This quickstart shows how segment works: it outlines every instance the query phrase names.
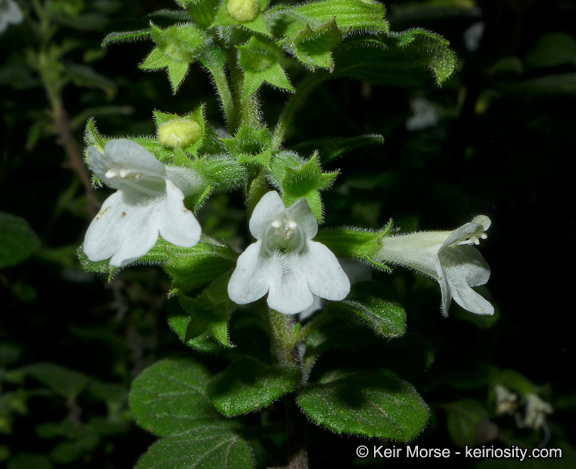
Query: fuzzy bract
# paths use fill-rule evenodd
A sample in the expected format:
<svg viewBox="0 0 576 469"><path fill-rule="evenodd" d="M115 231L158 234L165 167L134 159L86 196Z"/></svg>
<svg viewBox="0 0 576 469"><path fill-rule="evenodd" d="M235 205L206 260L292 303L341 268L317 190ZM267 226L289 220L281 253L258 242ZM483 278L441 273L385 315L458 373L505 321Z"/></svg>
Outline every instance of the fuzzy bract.
<svg viewBox="0 0 576 469"><path fill-rule="evenodd" d="M228 286L228 292L231 299L238 304L246 304L257 300L268 293L267 300L269 307L284 314L294 314L304 311L314 303L314 296L330 300L343 300L350 291L350 283L334 254L323 244L312 241L318 231L318 223L306 200L301 199L287 209L278 194L272 191L264 195L256 207L250 220L249 227L252 234L257 241L248 247L240 257Z"/></svg>
<svg viewBox="0 0 576 469"><path fill-rule="evenodd" d="M118 191L107 199L87 230L83 250L91 261L99 261L110 258L110 266L123 266L132 262L145 255L156 243L160 234L166 241L181 247L191 247L198 243L201 233L201 228L193 213L185 207L183 191L176 184L182 185L180 172L175 168L167 168L142 146L128 139L117 139L107 143L103 152L93 146L88 148L88 161L90 167L103 183Z"/></svg>

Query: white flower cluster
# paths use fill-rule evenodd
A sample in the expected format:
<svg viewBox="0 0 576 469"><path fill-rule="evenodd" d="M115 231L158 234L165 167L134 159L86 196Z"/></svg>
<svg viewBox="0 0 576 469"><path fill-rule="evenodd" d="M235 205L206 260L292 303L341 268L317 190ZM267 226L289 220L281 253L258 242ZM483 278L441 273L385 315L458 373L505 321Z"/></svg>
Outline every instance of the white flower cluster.
<svg viewBox="0 0 576 469"><path fill-rule="evenodd" d="M200 241L201 228L193 213L184 206L185 193L199 180L186 168L164 166L155 156L139 144L126 139L108 141L103 151L93 146L88 149L88 163L100 180L117 191L105 201L101 210L88 228L83 250L91 261L110 259L110 265L121 267L133 262L150 251L160 236L170 243L183 247L192 247ZM270 308L289 315L309 310L322 299L342 301L350 292L350 281L334 254L324 245L313 240L318 230L318 223L306 200L302 198L287 208L276 191L270 191L262 197L250 219L249 228L256 241L240 256L228 286L229 297L238 304L252 303L266 295ZM426 274L438 281L442 291L442 310L446 315L452 299L471 312L485 315L494 313L493 306L470 287L486 284L491 271L482 256L473 246L485 237L491 221L485 216L478 216L471 222L451 232L423 232L406 235L384 237L375 258L382 261L405 266Z"/></svg>

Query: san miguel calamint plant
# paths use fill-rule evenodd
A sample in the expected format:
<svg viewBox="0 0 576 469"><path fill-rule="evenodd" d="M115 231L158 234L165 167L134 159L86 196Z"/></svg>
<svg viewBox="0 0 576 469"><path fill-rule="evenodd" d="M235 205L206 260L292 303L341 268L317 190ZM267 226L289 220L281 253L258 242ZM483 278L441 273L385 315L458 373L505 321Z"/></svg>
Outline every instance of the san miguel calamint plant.
<svg viewBox="0 0 576 469"><path fill-rule="evenodd" d="M154 110L156 136L111 138L99 133L93 119L87 123L85 157L96 187L105 186L115 190L92 221L79 254L86 270L115 276L119 269L138 264L160 265L172 279L168 305L169 326L187 347L183 356L161 360L141 373L133 383L129 403L136 423L159 438L137 462L138 469L189 467L244 468L259 465L308 468L307 434L313 425L333 433L407 442L418 436L429 423L429 408L415 388L391 367L375 361L353 368L323 358L333 350L354 346L358 328L385 343L406 333L406 312L384 284L371 279L369 270L389 272L392 266L403 266L434 279L441 286L441 313L447 315L452 300L476 315L493 315L494 307L471 288L487 283L491 271L476 246L485 237L491 221L481 214L454 231L401 234L389 223L378 231L349 226L324 228L324 197L341 174L321 168L335 154L384 141L382 135L368 134L350 138L318 139L308 145L317 150L303 155L285 145L287 137L302 145L292 128L298 111L314 89L333 79L350 78L378 86L414 86L434 79L439 86L453 74L457 60L446 39L424 29L390 32L384 5L374 0L325 0L301 3L260 0L178 0L178 10L156 12L145 29L108 34L102 45L133 41L150 41L148 57L133 59L145 71L165 70L175 95L193 66L210 74L223 114L223 122L209 122L203 104L181 116ZM216 238L197 221L215 193L232 192L246 207L244 242ZM268 107L260 98L265 87L274 87L287 102L273 122L266 122Z"/></svg>

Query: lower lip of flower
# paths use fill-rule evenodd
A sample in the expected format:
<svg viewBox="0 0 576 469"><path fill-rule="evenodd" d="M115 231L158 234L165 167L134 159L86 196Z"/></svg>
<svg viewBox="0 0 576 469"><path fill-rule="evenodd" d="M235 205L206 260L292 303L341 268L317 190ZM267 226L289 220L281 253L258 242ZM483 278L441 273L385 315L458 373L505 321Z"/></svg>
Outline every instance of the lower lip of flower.
<svg viewBox="0 0 576 469"><path fill-rule="evenodd" d="M302 229L295 221L283 217L270 223L266 230L263 241L263 246L266 253L270 255L277 253L283 254L298 253L303 249L306 239Z"/></svg>

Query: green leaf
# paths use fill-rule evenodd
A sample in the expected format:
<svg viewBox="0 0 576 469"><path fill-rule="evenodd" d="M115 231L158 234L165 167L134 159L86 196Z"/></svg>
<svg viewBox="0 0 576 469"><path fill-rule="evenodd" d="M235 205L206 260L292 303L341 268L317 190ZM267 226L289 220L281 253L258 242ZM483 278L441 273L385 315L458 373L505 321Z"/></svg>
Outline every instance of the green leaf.
<svg viewBox="0 0 576 469"><path fill-rule="evenodd" d="M165 271L174 278L173 286L179 290L185 292L189 291L212 281L228 270L234 268L238 255L230 248L214 241L207 237L203 237L200 242L191 248L181 248L175 247L167 250L167 258L169 262L164 266Z"/></svg>
<svg viewBox="0 0 576 469"><path fill-rule="evenodd" d="M218 343L208 331L195 338L186 340L190 318L189 314L183 309L179 302L178 298L174 297L168 300L167 306L168 322L170 327L178 336L181 341L186 345L198 351L206 353L218 354L222 353L224 349L219 342Z"/></svg>
<svg viewBox="0 0 576 469"><path fill-rule="evenodd" d="M209 468L227 469L248 468L256 467L249 444L237 434L231 430L227 430L211 428L198 428L182 434L161 439L152 445L149 449L140 459L134 469L140 469Z"/></svg>
<svg viewBox="0 0 576 469"><path fill-rule="evenodd" d="M39 246L39 239L26 220L20 217L3 212L0 212L0 269L18 264L28 258Z"/></svg>
<svg viewBox="0 0 576 469"><path fill-rule="evenodd" d="M159 436L181 435L193 429L201 429L207 426L218 426L223 419L214 408L206 394L206 386L210 378L210 373L198 362L190 358L168 358L158 362L143 371L133 382L129 397L130 407L139 426Z"/></svg>
<svg viewBox="0 0 576 469"><path fill-rule="evenodd" d="M385 9L384 5L376 1L368 0L325 0L318 2L312 2L304 4L296 8L297 12L305 15L318 21L322 24L330 23L335 17L338 26L341 30L350 28L353 31L388 32L388 25L385 19Z"/></svg>
<svg viewBox="0 0 576 469"><path fill-rule="evenodd" d="M114 32L107 35L103 40L101 46L105 49L109 44L113 44L125 42L132 42L151 39L151 32L150 28L145 28L147 29L142 29L133 31L119 32Z"/></svg>
<svg viewBox="0 0 576 469"><path fill-rule="evenodd" d="M37 363L25 367L20 370L39 381L57 394L68 399L75 399L89 384L90 378L83 374L60 366L53 363Z"/></svg>
<svg viewBox="0 0 576 469"><path fill-rule="evenodd" d="M226 347L232 347L228 338L228 320L229 314L227 305L215 304L203 295L196 298L190 298L181 294L179 296L180 305L189 314L189 322L186 331L184 342L194 339L201 335L207 331L220 343ZM223 298L227 299L227 295Z"/></svg>
<svg viewBox="0 0 576 469"><path fill-rule="evenodd" d="M483 421L487 419L487 413L483 406L478 401L471 399L462 399L442 406L448 413L447 425L450 436L456 445L461 447L468 446L474 446L477 441L477 435L479 428Z"/></svg>
<svg viewBox="0 0 576 469"><path fill-rule="evenodd" d="M338 311L345 311L359 317L369 325L369 326L377 335L388 338L397 337L404 335L406 326L406 314L404 308L396 302L391 301L383 286L379 282L367 281L353 285L350 293L344 301L330 303L328 309L334 309Z"/></svg>
<svg viewBox="0 0 576 469"><path fill-rule="evenodd" d="M414 87L422 86L428 83L431 71L439 86L452 75L456 67L456 58L447 41L435 34L424 30L414 29L400 33L392 33L388 36L377 38L364 37L360 38L349 38L342 42L334 54L336 63L335 76L346 76L381 85L391 86Z"/></svg>
<svg viewBox="0 0 576 469"><path fill-rule="evenodd" d="M536 67L552 67L565 64L569 64L576 65L576 40L568 34L559 32L546 34L540 38L532 51L526 55L526 63L531 66Z"/></svg>
<svg viewBox="0 0 576 469"><path fill-rule="evenodd" d="M365 146L376 144L380 144L384 142L384 136L377 134L367 134L353 137L336 137L322 138L304 142L298 144L293 147L296 151L305 154L318 150L320 158L322 163L327 163L342 156L348 151Z"/></svg>
<svg viewBox="0 0 576 469"><path fill-rule="evenodd" d="M323 208L319 192L330 187L333 182L338 175L338 171L328 172L323 172L320 165L317 152L308 160L303 162L298 158L292 157L288 152L274 159L274 165L272 171L283 191L282 199L287 207L291 206L301 198L305 198L318 221L322 221L323 213Z"/></svg>
<svg viewBox="0 0 576 469"><path fill-rule="evenodd" d="M99 88L104 91L109 99L113 98L117 90L116 83L112 80L98 73L91 67L84 65L70 63L65 66L65 71L67 75L76 86L87 87L92 87Z"/></svg>
<svg viewBox="0 0 576 469"><path fill-rule="evenodd" d="M407 442L419 435L427 423L429 415L428 408L411 384L392 376L377 373L363 372L333 378L329 381L309 385L298 395L297 402L306 415L316 424L327 428L339 434L344 433Z"/></svg>
<svg viewBox="0 0 576 469"><path fill-rule="evenodd" d="M220 0L176 0L180 5L187 10L191 18L193 18L196 23L203 28L207 28L212 24L220 6Z"/></svg>
<svg viewBox="0 0 576 469"><path fill-rule="evenodd" d="M338 257L345 258L347 257L370 263L374 267L380 270L387 271L392 270L385 265L378 262L372 257L376 251L380 248L380 240L388 234L392 228L392 220L386 226L377 231L354 228L342 228L322 230L316 237L315 240L324 244Z"/></svg>
<svg viewBox="0 0 576 469"><path fill-rule="evenodd" d="M207 387L207 393L215 407L225 416L230 417L249 413L268 406L281 397L295 389L301 378L301 370L296 367L271 367L253 358L243 357L233 362L229 367L212 378Z"/></svg>

